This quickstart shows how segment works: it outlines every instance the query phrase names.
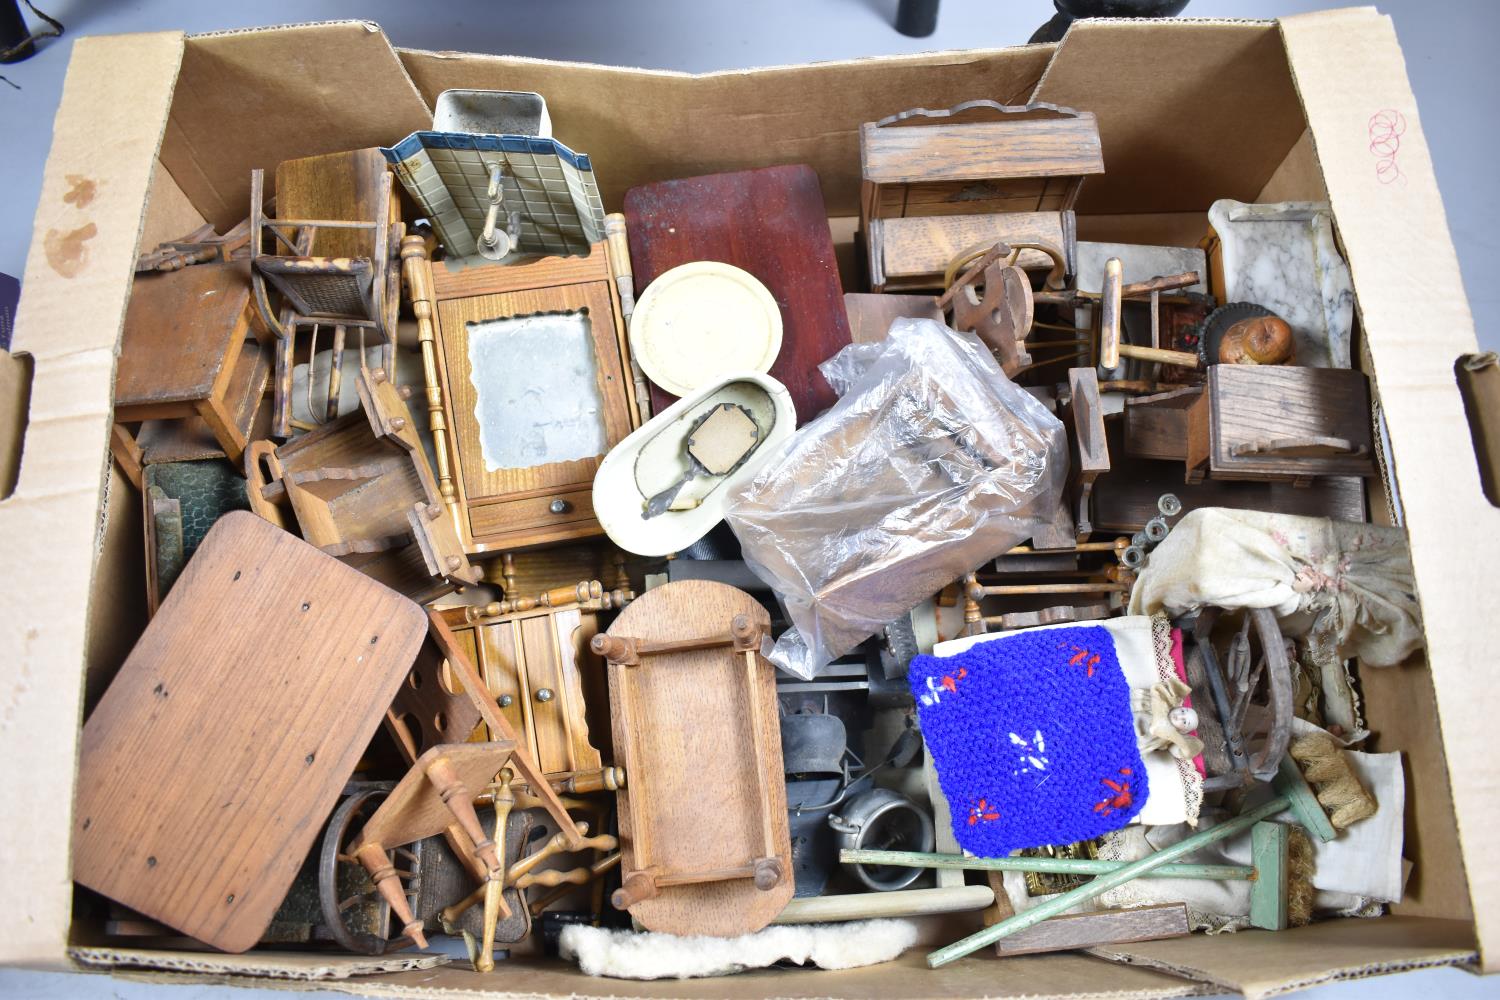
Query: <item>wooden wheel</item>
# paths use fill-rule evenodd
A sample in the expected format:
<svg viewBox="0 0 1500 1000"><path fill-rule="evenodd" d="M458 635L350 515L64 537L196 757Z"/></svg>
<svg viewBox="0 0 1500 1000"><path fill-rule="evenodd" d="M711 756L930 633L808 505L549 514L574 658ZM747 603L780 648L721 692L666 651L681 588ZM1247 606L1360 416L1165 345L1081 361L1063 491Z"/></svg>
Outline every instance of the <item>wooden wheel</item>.
<svg viewBox="0 0 1500 1000"><path fill-rule="evenodd" d="M363 866L347 849L375 809L393 787L389 781L355 784L331 816L322 841L318 870L319 904L324 924L335 941L352 954L382 955L403 948L413 942L405 934L393 939L387 937L390 919L389 909ZM388 852L408 897L415 897L420 859L420 843ZM371 913L375 914L374 921L360 918Z"/></svg>
<svg viewBox="0 0 1500 1000"><path fill-rule="evenodd" d="M1204 608L1192 626L1193 649L1185 662L1200 720L1200 734L1205 743L1204 756L1208 771L1204 791L1228 790L1259 781L1269 781L1276 773L1288 746L1293 708L1293 686L1286 641L1270 609L1249 609L1221 652L1211 637L1221 617L1221 608Z"/></svg>

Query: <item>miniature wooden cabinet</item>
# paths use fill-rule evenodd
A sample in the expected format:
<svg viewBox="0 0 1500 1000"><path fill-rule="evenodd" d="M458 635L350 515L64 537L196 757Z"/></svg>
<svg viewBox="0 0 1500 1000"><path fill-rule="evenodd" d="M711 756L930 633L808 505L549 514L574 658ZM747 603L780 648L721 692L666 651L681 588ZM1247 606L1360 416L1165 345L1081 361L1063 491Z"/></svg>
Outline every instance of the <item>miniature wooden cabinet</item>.
<svg viewBox="0 0 1500 1000"><path fill-rule="evenodd" d="M1094 115L1046 104L1007 106L979 99L944 110L916 109L863 125L860 135L863 184L861 216L873 292L940 289L946 265L962 252L1001 241L1011 244L1045 244L1060 250L1070 273L1074 270L1076 237L1073 209L1084 178L1105 171ZM1051 268L1051 261L1037 251L1027 251L1018 261L1023 268Z"/></svg>
<svg viewBox="0 0 1500 1000"><path fill-rule="evenodd" d="M1375 474L1369 379L1358 370L1285 366L1221 364L1209 367L1207 390L1189 409L1186 458L1188 483L1208 477L1219 479L1281 480L1307 486L1317 476L1371 476Z"/></svg>
<svg viewBox="0 0 1500 1000"><path fill-rule="evenodd" d="M559 607L544 607L491 617L472 607L448 609L440 613L459 645L477 669L504 716L542 772L552 779L600 770L601 754L591 742L585 695L586 680L593 680L596 701L603 705L603 669L587 646L598 630L596 613L577 604Z"/></svg>
<svg viewBox="0 0 1500 1000"><path fill-rule="evenodd" d="M602 240L587 257L547 258L529 264L431 267L443 407L450 432L462 534L470 552L478 553L560 542L603 534L591 507L591 484L603 455L639 424L618 297Z"/></svg>

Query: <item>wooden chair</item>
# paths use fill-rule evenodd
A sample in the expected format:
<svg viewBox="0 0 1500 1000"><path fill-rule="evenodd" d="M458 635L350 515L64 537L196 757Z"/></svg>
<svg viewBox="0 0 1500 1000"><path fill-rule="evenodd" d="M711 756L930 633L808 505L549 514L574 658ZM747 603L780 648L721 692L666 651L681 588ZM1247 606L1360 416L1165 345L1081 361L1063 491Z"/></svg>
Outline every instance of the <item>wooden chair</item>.
<svg viewBox="0 0 1500 1000"><path fill-rule="evenodd" d="M334 327L325 419L336 417L345 341L349 328L360 330L360 349L366 348L365 331L372 331L380 340L381 358L375 367L394 372L396 327L400 295L400 269L395 263L404 230L392 192L392 178L378 149L368 149L288 161L279 165L276 176L279 219L264 215L264 172L252 170L250 236L254 300L264 322L277 337L273 436L286 437L291 431L291 394L294 341L299 330L311 329L310 354L316 354L318 329L326 324ZM280 295L280 309L272 307L268 286Z"/></svg>

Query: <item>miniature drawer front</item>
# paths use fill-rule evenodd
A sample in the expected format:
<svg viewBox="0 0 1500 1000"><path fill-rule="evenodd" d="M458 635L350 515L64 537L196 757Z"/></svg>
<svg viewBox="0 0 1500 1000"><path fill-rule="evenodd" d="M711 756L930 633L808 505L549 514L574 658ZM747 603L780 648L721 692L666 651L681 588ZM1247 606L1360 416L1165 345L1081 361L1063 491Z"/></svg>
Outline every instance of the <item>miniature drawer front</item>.
<svg viewBox="0 0 1500 1000"><path fill-rule="evenodd" d="M583 535L571 535L575 537L603 533L594 519L591 488L584 488L522 499L475 505L469 511L471 536L477 541L523 532L529 534L544 533L549 528L566 526L572 531L582 531Z"/></svg>
<svg viewBox="0 0 1500 1000"><path fill-rule="evenodd" d="M580 663L587 656L586 645L595 628L585 628L584 614L575 608L555 612L548 609L471 625L454 623L455 634L466 649L476 650L476 662L488 690L545 774L566 774L600 768L601 754L592 746L586 721Z"/></svg>
<svg viewBox="0 0 1500 1000"><path fill-rule="evenodd" d="M1223 479L1246 478L1300 480L1315 476L1370 476L1375 473L1368 378L1357 370L1344 369L1221 364L1209 367L1210 476Z"/></svg>

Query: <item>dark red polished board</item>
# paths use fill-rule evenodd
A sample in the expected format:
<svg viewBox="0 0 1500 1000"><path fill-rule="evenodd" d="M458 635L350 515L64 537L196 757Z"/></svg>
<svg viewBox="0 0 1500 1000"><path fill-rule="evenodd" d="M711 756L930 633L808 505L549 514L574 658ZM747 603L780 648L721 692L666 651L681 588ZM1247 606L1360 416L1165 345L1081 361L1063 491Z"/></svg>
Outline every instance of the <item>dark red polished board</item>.
<svg viewBox="0 0 1500 1000"><path fill-rule="evenodd" d="M638 298L652 280L672 268L691 261L710 260L736 265L755 276L768 288L780 307L784 323L782 349L769 373L788 387L795 404L800 425L833 404L837 398L816 367L849 343L851 337L822 193L816 172L808 165L788 165L681 179L631 188L623 201ZM652 407L657 413L676 398L652 384Z"/></svg>

